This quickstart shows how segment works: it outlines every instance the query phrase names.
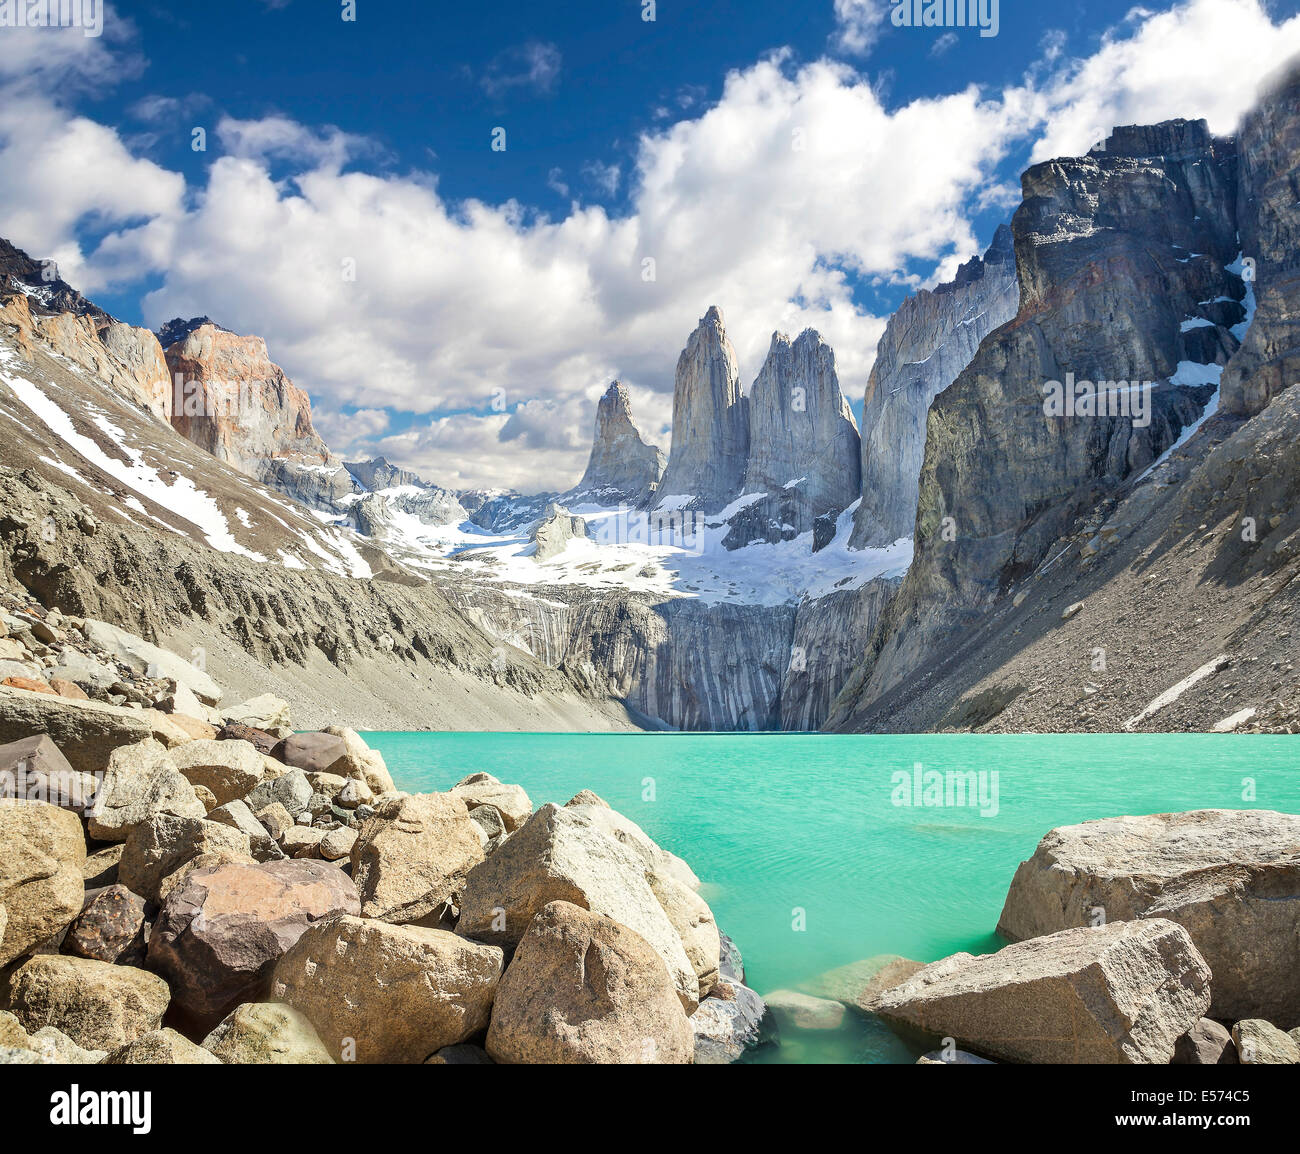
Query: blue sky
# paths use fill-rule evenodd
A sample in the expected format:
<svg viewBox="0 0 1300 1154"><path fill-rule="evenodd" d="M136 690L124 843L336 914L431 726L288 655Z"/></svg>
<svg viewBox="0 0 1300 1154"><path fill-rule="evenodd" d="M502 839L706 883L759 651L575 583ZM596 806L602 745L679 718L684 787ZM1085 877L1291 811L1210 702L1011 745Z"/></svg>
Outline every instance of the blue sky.
<svg viewBox="0 0 1300 1154"><path fill-rule="evenodd" d="M382 452L445 485L564 489L582 470L596 399L614 375L625 379L652 439L666 444L675 356L709 304L722 306L749 386L773 330L817 326L837 349L843 388L857 409L884 320L906 293L951 274L1015 208L1019 173L1029 161L1084 149L1112 124L1206 115L1217 132L1231 131L1264 71L1300 50L1296 4L1243 0L1188 0L1135 10L1116 1L1044 5L1002 0L996 38L969 29L893 28L887 0L662 4L648 23L639 0L453 6L359 0L351 23L334 0L235 0L209 9L144 1L114 6L98 41L71 30L0 30L0 93L0 234L61 265L67 277L124 320L155 326L172 314L208 313L229 327L266 336L273 355L313 396L322 430L341 453ZM356 283L339 278L341 261L356 261ZM190 147L196 127L207 132L207 151ZM491 149L495 128L506 130L506 150Z"/></svg>

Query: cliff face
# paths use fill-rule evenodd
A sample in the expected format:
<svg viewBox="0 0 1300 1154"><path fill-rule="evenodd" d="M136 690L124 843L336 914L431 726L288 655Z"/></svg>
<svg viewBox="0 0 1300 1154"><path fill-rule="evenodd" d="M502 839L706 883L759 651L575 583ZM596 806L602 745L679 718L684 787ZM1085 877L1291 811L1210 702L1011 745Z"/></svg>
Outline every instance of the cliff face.
<svg viewBox="0 0 1300 1154"><path fill-rule="evenodd" d="M1300 102L1300 72L1293 71L1276 80L1262 102L1245 118L1240 137L1239 190L1242 256L1254 262L1252 289L1258 307L1242 349L1223 376L1223 409L1230 414L1248 416L1260 412L1271 399L1300 379L1300 314L1295 305L1300 296L1300 197L1300 118L1294 112Z"/></svg>
<svg viewBox="0 0 1300 1154"><path fill-rule="evenodd" d="M645 441L633 419L627 388L616 380L603 395L598 405L593 446L586 470L580 482L565 499L571 503L587 500L606 505L628 504L639 507L648 503L664 472L665 458L661 450Z"/></svg>
<svg viewBox="0 0 1300 1154"><path fill-rule="evenodd" d="M727 337L721 312L713 306L701 321L678 361L675 380L672 441L668 464L659 487L656 504L662 508L674 498L692 498L695 507L704 512L717 512L740 492L749 450L748 404L741 394L735 350Z"/></svg>
<svg viewBox="0 0 1300 1154"><path fill-rule="evenodd" d="M877 348L877 357L867 384L863 411L861 452L862 502L855 514L852 548L883 547L914 532L919 480L925 449L927 413L933 400L969 365L985 335L1015 317L1019 298L1011 229L1001 225L986 255L963 265L954 281L908 298L890 320Z"/></svg>
<svg viewBox="0 0 1300 1154"><path fill-rule="evenodd" d="M1024 200L1013 221L1020 295L1018 316L986 338L972 362L931 406L920 482L914 562L871 647L869 665L837 710L839 724L937 654L962 626L971 624L1004 591L1033 572L1076 518L1158 459L1211 402L1222 367L1239 345L1231 329L1244 318L1245 285L1227 269L1238 255L1234 142L1212 139L1204 123L1178 121L1150 128L1116 131L1103 152L1036 165L1022 177ZM1045 386L1070 380L1118 383L1130 406L1147 395L1131 387L1155 381L1147 412L1108 408L1107 415L1055 414L1045 407Z"/></svg>
<svg viewBox="0 0 1300 1154"><path fill-rule="evenodd" d="M241 336L204 323L166 350L167 364L174 377L180 377L181 403L174 405L172 425L195 444L253 477L263 478L277 458L312 466L336 465L328 449L312 427L310 400L270 358L265 341L257 336Z"/></svg>
<svg viewBox="0 0 1300 1154"><path fill-rule="evenodd" d="M741 493L764 492L778 497L797 489L800 500L791 503L790 520L782 520L796 535L810 530L818 516L839 514L857 499L860 489L860 444L856 422L839 386L833 349L811 328L792 341L782 333L774 334L766 361L749 394L749 454Z"/></svg>

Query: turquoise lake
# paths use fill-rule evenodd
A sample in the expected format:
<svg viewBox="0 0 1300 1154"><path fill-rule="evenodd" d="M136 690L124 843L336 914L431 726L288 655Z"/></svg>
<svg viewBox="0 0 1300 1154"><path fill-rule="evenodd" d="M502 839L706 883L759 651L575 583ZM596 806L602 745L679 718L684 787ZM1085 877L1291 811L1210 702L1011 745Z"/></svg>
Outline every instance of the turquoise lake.
<svg viewBox="0 0 1300 1154"><path fill-rule="evenodd" d="M564 802L581 789L592 789L694 868L719 925L742 949L749 984L760 993L803 986L832 968L884 953L930 962L960 949L981 954L1000 948L993 932L1014 870L1053 826L1110 816L1206 808L1261 808L1300 813L1300 741L1292 737L1217 735L790 735L367 733L366 740L383 753L399 787L411 791L444 790L469 773L483 771L525 787L535 805ZM782 1045L762 1051L756 1061L911 1062L917 1054L876 1023L850 1014L839 1031L782 1030ZM902 805L927 798L911 784L921 774L983 774L984 805Z"/></svg>

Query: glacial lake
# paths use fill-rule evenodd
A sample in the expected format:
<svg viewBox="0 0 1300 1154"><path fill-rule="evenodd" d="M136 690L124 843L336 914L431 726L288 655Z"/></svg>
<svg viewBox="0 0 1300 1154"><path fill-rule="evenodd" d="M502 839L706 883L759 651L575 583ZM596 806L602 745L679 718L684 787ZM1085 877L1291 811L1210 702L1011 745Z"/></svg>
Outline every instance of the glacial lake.
<svg viewBox="0 0 1300 1154"><path fill-rule="evenodd" d="M959 950L985 954L1001 946L994 930L1015 869L1052 827L1103 817L1206 808L1260 808L1300 813L1300 738L1224 735L777 735L417 733L368 733L365 740L383 753L399 788L414 791L444 790L469 773L483 771L525 787L534 804L563 803L582 788L592 789L694 868L721 929L738 942L749 984L762 995L779 988L799 989L834 967L887 953L929 962ZM912 1062L917 1055L880 1024L850 1013L834 1031L783 1030L781 1047L767 1047L754 1060L784 1062ZM976 786L973 804L958 804L957 781Z"/></svg>

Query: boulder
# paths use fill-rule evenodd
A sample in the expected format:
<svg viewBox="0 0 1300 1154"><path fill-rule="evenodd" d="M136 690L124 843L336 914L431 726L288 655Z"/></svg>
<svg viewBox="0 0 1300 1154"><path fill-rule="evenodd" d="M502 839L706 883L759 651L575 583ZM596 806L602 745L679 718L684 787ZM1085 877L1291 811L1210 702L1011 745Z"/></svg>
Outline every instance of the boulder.
<svg viewBox="0 0 1300 1154"><path fill-rule="evenodd" d="M809 1030L836 1030L843 1024L845 1005L839 1001L816 997L793 990L781 989L764 995L765 1001L780 1026Z"/></svg>
<svg viewBox="0 0 1300 1154"><path fill-rule="evenodd" d="M1016 872L999 923L999 931L1013 941L1048 934L1064 928L1091 924L1100 910L1108 922L1157 917L1182 924L1214 973L1212 1016L1226 1021L1255 1017L1279 1021L1295 1015L1300 1004L1300 968L1295 947L1300 938L1300 816L1263 811L1204 810L1184 813L1106 819L1052 830Z"/></svg>
<svg viewBox="0 0 1300 1154"><path fill-rule="evenodd" d="M106 770L112 753L120 747L153 739L170 749L192 740L164 715L152 710L122 708L97 702L75 702L59 697L0 688L0 742L9 742L44 733L57 745L73 769L80 773L101 774Z"/></svg>
<svg viewBox="0 0 1300 1154"><path fill-rule="evenodd" d="M274 802L264 808L257 811L255 816L272 838L278 841L294 826L294 818L280 802Z"/></svg>
<svg viewBox="0 0 1300 1154"><path fill-rule="evenodd" d="M330 831L316 827L296 824L287 830L281 839L280 844L283 851L288 857L298 859L320 858L320 847Z"/></svg>
<svg viewBox="0 0 1300 1154"><path fill-rule="evenodd" d="M276 803L284 807L292 820L307 810L313 795L312 787L301 770L292 769L278 777L265 779L249 793L245 800L251 810L256 814Z"/></svg>
<svg viewBox="0 0 1300 1154"><path fill-rule="evenodd" d="M51 688L60 696L72 700L87 701L91 699L75 682L61 678L52 677L49 681Z"/></svg>
<svg viewBox="0 0 1300 1154"><path fill-rule="evenodd" d="M208 820L231 827L247 835L249 839L251 854L256 861L261 862L284 860L286 855L262 823L255 817L244 801L237 799L208 811Z"/></svg>
<svg viewBox="0 0 1300 1154"><path fill-rule="evenodd" d="M481 831L485 852L490 853L508 836L503 818L496 808L487 804L470 809L469 814L470 818Z"/></svg>
<svg viewBox="0 0 1300 1154"><path fill-rule="evenodd" d="M291 729L290 706L282 699L268 692L221 711L226 726L239 725L269 733Z"/></svg>
<svg viewBox="0 0 1300 1154"><path fill-rule="evenodd" d="M332 768L347 756L347 746L341 737L321 732L310 732L291 735L279 744L272 755L286 765L303 771L308 774L338 772Z"/></svg>
<svg viewBox="0 0 1300 1154"><path fill-rule="evenodd" d="M636 823L604 803L579 805L576 797L564 808L585 816L599 829L637 855L648 869L674 878L689 889L699 891L700 880L686 862L657 845Z"/></svg>
<svg viewBox="0 0 1300 1154"><path fill-rule="evenodd" d="M439 930L341 915L309 928L275 967L272 996L302 1012L313 1024L332 1056L363 1063L421 1063L442 1047L463 1042L487 1026L503 968L503 951Z"/></svg>
<svg viewBox="0 0 1300 1154"><path fill-rule="evenodd" d="M135 828L160 814L189 818L202 818L207 813L190 781L178 770L171 754L157 740L149 739L138 743L121 747L111 753L102 786L93 805L87 812L87 828L91 837L100 841L125 841Z"/></svg>
<svg viewBox="0 0 1300 1154"><path fill-rule="evenodd" d="M1161 918L1068 930L1011 945L995 954L978 957L960 953L933 963L864 1004L893 1027L928 1037L953 1038L959 1045L987 1056L1012 1062L1086 1064L1169 1063L1178 1039L1206 1014L1210 1000L1210 971L1182 927Z"/></svg>
<svg viewBox="0 0 1300 1154"><path fill-rule="evenodd" d="M181 713L168 714L171 724L184 733L192 740L213 740L218 736L217 731L211 724L205 721L193 718Z"/></svg>
<svg viewBox="0 0 1300 1154"><path fill-rule="evenodd" d="M333 1064L333 1059L308 1019L292 1007L276 1003L259 1002L241 1005L232 1011L203 1041L203 1047L223 1063L246 1065L285 1064Z"/></svg>
<svg viewBox="0 0 1300 1154"><path fill-rule="evenodd" d="M1212 1065L1219 1064L1236 1064L1238 1059L1232 1036L1224 1026L1207 1018L1199 1021L1177 1040L1172 1063L1177 1064Z"/></svg>
<svg viewBox="0 0 1300 1154"><path fill-rule="evenodd" d="M82 869L86 858L84 837L80 819L72 812L44 803L0 801L0 966L6 965L64 929L81 912L84 896Z"/></svg>
<svg viewBox="0 0 1300 1154"><path fill-rule="evenodd" d="M252 744L242 741L199 740L175 750L173 756L177 767L191 783L206 787L213 795L218 806L245 798L262 782L264 771L262 756Z"/></svg>
<svg viewBox="0 0 1300 1154"><path fill-rule="evenodd" d="M363 915L397 924L436 923L446 905L460 892L470 871L484 860L483 846L463 800L455 794L444 794L396 795L378 800L374 815L363 824L351 851L352 873L361 894Z"/></svg>
<svg viewBox="0 0 1300 1154"><path fill-rule="evenodd" d="M694 1038L694 1064L729 1064L739 1061L746 1052L776 1041L778 1034L777 1025L762 998L743 984L723 980L715 989L714 995L704 998L696 1012L689 1019Z"/></svg>
<svg viewBox="0 0 1300 1154"><path fill-rule="evenodd" d="M724 933L719 932L720 954L719 975L721 979L734 984L743 984L745 979L745 972L743 958L740 950L734 940Z"/></svg>
<svg viewBox="0 0 1300 1154"><path fill-rule="evenodd" d="M474 773L461 780L450 792L462 798L470 811L483 806L490 806L498 811L508 832L513 832L525 823L532 814L532 803L521 786L504 784L489 773Z"/></svg>
<svg viewBox="0 0 1300 1154"><path fill-rule="evenodd" d="M376 796L394 791L395 786L382 755L368 746L353 729L341 726L329 726L323 731L327 734L341 738L345 744L348 754L333 771L365 782Z"/></svg>
<svg viewBox="0 0 1300 1154"><path fill-rule="evenodd" d="M120 843L107 846L88 855L82 867L82 876L87 890L100 889L117 884L118 869L124 846Z"/></svg>
<svg viewBox="0 0 1300 1154"><path fill-rule="evenodd" d="M15 799L29 801L42 801L81 813L94 802L99 786L98 780L92 775L75 771L48 735L42 734L0 746L0 799Z"/></svg>
<svg viewBox="0 0 1300 1154"><path fill-rule="evenodd" d="M199 700L208 705L217 705L222 695L222 690L205 672L184 658L117 627L94 619L86 619L82 630L89 642L97 649L112 656L118 662L137 673L154 678L170 679L186 685Z"/></svg>
<svg viewBox="0 0 1300 1154"><path fill-rule="evenodd" d="M13 1048L25 1048L28 1043L28 1034L16 1017L7 1011L0 1011L0 1047Z"/></svg>
<svg viewBox="0 0 1300 1154"><path fill-rule="evenodd" d="M127 839L118 871L120 883L149 901L161 901L162 882L188 862L202 855L222 851L251 860L251 849L247 835L218 823L196 818L159 814L135 828Z"/></svg>
<svg viewBox="0 0 1300 1154"><path fill-rule="evenodd" d="M221 1060L170 1028L164 1028L144 1035L115 1050L103 1059L102 1065L131 1065L221 1064Z"/></svg>
<svg viewBox="0 0 1300 1154"><path fill-rule="evenodd" d="M672 876L651 871L646 877L655 896L681 941L687 957L696 975L700 1000L705 998L719 979L721 946L719 932L710 908L699 895Z"/></svg>
<svg viewBox="0 0 1300 1154"><path fill-rule="evenodd" d="M598 1064L654 1063L687 1064L693 1060L694 1037L675 985L657 951L636 932L610 918L563 900L548 902L531 921L497 990L485 1049L497 1063Z"/></svg>
<svg viewBox="0 0 1300 1154"><path fill-rule="evenodd" d="M160 1027L171 996L166 982L156 975L139 969L61 955L37 955L9 974L2 1002L29 1033L51 1025L86 1049L112 1051Z"/></svg>
<svg viewBox="0 0 1300 1154"><path fill-rule="evenodd" d="M171 716L174 722L178 721L182 718L192 721L197 721L210 728L208 721L207 707L202 704L188 686L181 682L170 680L166 693L157 702L157 708Z"/></svg>
<svg viewBox="0 0 1300 1154"><path fill-rule="evenodd" d="M646 879L646 857L605 833L591 818L591 813L612 813L595 807L560 808L552 804L541 807L526 824L469 873L463 888L458 932L477 939L511 947L519 943L536 915L551 901L566 901L610 918L640 934L663 958L688 1014L699 1004L699 983L681 939Z"/></svg>
<svg viewBox="0 0 1300 1154"><path fill-rule="evenodd" d="M320 857L326 861L337 861L350 857L353 848L358 838L357 832L345 826L341 826L336 829L328 831L318 844L317 848Z"/></svg>
<svg viewBox="0 0 1300 1154"><path fill-rule="evenodd" d="M52 696L59 696L55 690L46 682L42 679L38 678L18 676L9 676L0 681L1 686L31 693L37 693Z"/></svg>
<svg viewBox="0 0 1300 1154"><path fill-rule="evenodd" d="M1236 1023L1232 1028L1231 1037L1241 1064L1300 1064L1300 1046L1294 1038L1266 1021L1255 1019L1248 1019Z"/></svg>
<svg viewBox="0 0 1300 1154"><path fill-rule="evenodd" d="M241 740L250 743L264 756L271 755L280 742L280 738L264 730L240 723L225 722L213 735L219 740Z"/></svg>
<svg viewBox="0 0 1300 1154"><path fill-rule="evenodd" d="M74 1064L94 1065L101 1064L106 1056L107 1051L100 1049L90 1049L80 1046L60 1030L50 1026L45 1026L35 1031L29 1037L25 1047L31 1051L41 1055L45 1058L63 1065Z"/></svg>
<svg viewBox="0 0 1300 1154"><path fill-rule="evenodd" d="M157 918L149 942L149 964L169 979L177 1005L209 1028L242 1003L261 1000L267 994L274 965L311 925L336 913L358 914L361 906L354 883L344 872L313 861L283 861L260 864L230 864L192 872L169 894Z"/></svg>
<svg viewBox="0 0 1300 1154"><path fill-rule="evenodd" d="M120 884L114 884L88 897L82 911L71 924L63 941L62 952L74 956L114 964L142 965L145 957L144 940L145 935L146 909L143 899Z"/></svg>

